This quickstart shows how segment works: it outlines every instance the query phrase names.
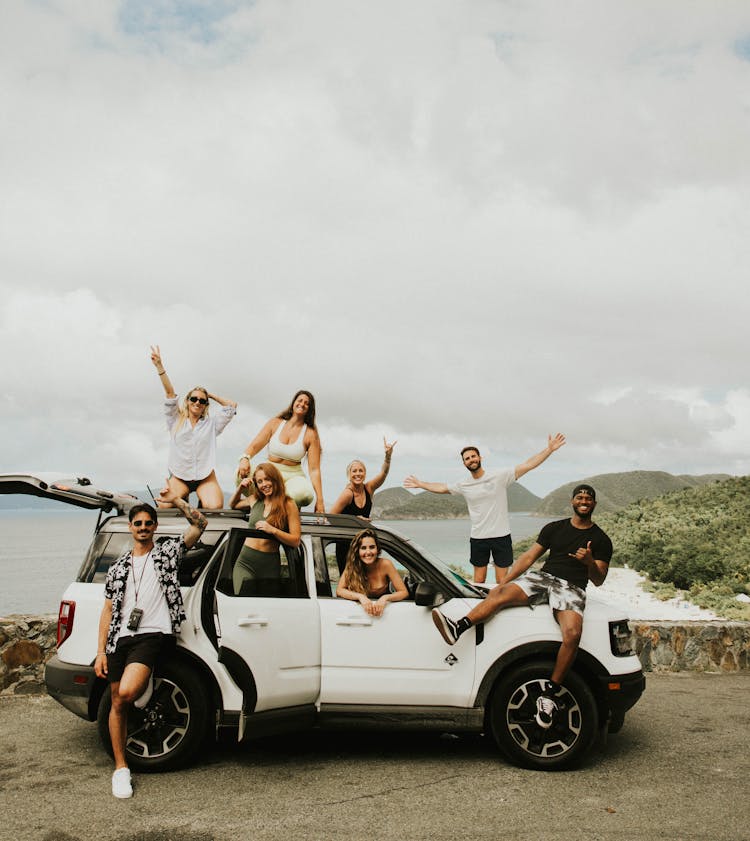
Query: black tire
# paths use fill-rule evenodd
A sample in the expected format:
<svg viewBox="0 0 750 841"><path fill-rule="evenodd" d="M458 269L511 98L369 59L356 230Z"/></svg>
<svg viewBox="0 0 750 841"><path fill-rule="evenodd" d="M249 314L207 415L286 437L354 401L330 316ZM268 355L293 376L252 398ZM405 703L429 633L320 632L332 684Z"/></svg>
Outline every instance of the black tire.
<svg viewBox="0 0 750 841"><path fill-rule="evenodd" d="M595 740L598 726L598 714L595 699L586 682L574 672L570 672L563 683L562 691L557 699L559 709L549 729L544 729L536 723L536 701L553 668L552 661L539 661L524 664L510 670L500 678L490 699L488 712L490 732L500 751L514 764L527 768L549 771L569 769L582 761Z"/></svg>
<svg viewBox="0 0 750 841"><path fill-rule="evenodd" d="M153 695L144 710L131 706L128 719L128 737L126 745L126 755L129 766L135 770L148 772L167 771L181 767L190 761L206 739L209 716L209 706L206 689L186 664L176 661L164 666L155 681ZM98 707L97 728L105 749L112 755L108 721L111 704L111 693L108 685Z"/></svg>

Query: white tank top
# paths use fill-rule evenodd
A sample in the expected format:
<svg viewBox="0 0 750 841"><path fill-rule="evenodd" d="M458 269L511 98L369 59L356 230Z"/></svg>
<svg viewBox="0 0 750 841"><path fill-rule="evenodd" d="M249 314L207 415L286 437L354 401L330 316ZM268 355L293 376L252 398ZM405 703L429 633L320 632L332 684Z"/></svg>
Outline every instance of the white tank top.
<svg viewBox="0 0 750 841"><path fill-rule="evenodd" d="M304 441L307 428L307 425L303 425L301 432L294 442L286 444L280 440L280 433L286 424L286 420L277 427L275 432L269 441L268 450L268 455L287 461L292 461L300 464L306 453Z"/></svg>

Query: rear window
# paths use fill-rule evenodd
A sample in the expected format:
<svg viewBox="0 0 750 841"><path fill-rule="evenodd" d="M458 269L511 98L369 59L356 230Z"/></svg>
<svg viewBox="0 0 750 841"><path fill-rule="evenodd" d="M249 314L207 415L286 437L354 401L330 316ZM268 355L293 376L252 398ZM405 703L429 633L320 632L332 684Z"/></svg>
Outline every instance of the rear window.
<svg viewBox="0 0 750 841"><path fill-rule="evenodd" d="M79 572L77 581L88 583L104 583L110 565L133 546L130 532L99 532L94 539ZM179 581L181 586L191 586L200 574L213 553L216 545L224 535L224 531L208 531L203 533L197 544L186 553L179 570ZM165 537L173 535L158 534L155 541Z"/></svg>

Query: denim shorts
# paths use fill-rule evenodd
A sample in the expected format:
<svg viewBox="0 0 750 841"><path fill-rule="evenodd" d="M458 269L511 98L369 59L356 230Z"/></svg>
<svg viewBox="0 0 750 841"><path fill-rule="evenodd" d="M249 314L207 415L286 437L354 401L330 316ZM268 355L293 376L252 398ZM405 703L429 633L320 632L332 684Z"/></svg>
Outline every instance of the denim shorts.
<svg viewBox="0 0 750 841"><path fill-rule="evenodd" d="M538 604L548 603L553 610L568 610L573 611L583 616L586 600L586 594L584 590L562 579L542 571L530 571L511 582L520 587L529 598L529 606L533 607Z"/></svg>

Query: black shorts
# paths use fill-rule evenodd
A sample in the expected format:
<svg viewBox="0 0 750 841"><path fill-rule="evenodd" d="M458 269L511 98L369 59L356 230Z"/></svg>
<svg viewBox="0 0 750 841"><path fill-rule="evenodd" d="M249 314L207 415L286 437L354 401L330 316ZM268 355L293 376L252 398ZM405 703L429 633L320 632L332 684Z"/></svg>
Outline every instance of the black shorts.
<svg viewBox="0 0 750 841"><path fill-rule="evenodd" d="M510 567L513 562L512 540L510 534L501 537L483 538L470 538L470 562L473 567L487 567L491 554L495 567Z"/></svg>
<svg viewBox="0 0 750 841"><path fill-rule="evenodd" d="M110 683L115 683L120 681L127 665L131 663L138 663L148 666L152 671L156 669L164 655L172 651L175 645L175 636L168 634L155 632L122 637L118 640L115 652L107 655L108 679Z"/></svg>

